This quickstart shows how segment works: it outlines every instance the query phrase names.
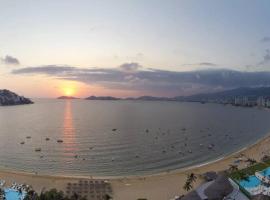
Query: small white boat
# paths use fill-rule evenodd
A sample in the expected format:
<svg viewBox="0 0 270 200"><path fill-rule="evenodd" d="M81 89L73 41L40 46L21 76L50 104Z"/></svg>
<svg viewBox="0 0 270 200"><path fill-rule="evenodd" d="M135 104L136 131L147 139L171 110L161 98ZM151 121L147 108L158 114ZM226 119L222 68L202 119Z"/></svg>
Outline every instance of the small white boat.
<svg viewBox="0 0 270 200"><path fill-rule="evenodd" d="M41 148L35 148L36 153L37 152L40 152L41 150Z"/></svg>

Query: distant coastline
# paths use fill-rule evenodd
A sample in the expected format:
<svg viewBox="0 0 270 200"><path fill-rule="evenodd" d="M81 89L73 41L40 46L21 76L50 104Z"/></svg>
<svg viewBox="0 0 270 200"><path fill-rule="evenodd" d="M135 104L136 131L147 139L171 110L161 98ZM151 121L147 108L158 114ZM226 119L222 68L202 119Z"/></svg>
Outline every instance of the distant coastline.
<svg viewBox="0 0 270 200"><path fill-rule="evenodd" d="M33 104L35 102L33 102L28 98L21 96L20 96L17 94L8 90L4 89L2 90L0 90L0 106L4 106L19 105L29 104Z"/></svg>
<svg viewBox="0 0 270 200"><path fill-rule="evenodd" d="M165 101L188 102L198 102L203 104L206 103L215 103L227 105L228 104L235 106L248 107L254 107L256 106L261 107L270 108L270 87L257 87L253 88L243 87L244 88L239 88L217 92L211 93L205 93L186 96L165 97L149 96L131 97L123 98L111 96L90 96L83 99L88 100L101 100L114 101L119 100L150 101ZM62 96L57 99L80 99L75 97L70 96Z"/></svg>

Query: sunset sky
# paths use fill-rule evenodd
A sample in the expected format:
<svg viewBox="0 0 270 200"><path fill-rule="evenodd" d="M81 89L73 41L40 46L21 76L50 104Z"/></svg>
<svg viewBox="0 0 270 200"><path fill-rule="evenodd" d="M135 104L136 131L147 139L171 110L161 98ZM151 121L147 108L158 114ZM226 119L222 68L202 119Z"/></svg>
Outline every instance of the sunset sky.
<svg viewBox="0 0 270 200"><path fill-rule="evenodd" d="M99 0L95 1L85 0L48 0L44 1L28 0L0 0L0 88L10 89L20 94L31 97L56 97L62 95L72 95L80 97L85 97L91 95L108 95L124 97L145 95L166 96L186 95L201 92L245 86L258 86L270 84L268 75L263 81L260 74L269 74L270 54L270 1L232 0L217 1L213 0L198 1L188 0L146 0ZM266 73L260 73L260 71L269 71Z"/></svg>

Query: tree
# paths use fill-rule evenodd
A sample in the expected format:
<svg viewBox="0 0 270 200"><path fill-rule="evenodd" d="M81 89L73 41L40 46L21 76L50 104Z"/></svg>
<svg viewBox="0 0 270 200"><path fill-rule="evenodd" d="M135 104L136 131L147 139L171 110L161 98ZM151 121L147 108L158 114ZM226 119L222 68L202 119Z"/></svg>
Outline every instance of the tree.
<svg viewBox="0 0 270 200"><path fill-rule="evenodd" d="M257 163L257 161L256 160L251 158L247 158L246 162L250 163L249 164L249 166L251 166Z"/></svg>
<svg viewBox="0 0 270 200"><path fill-rule="evenodd" d="M231 173L234 172L238 171L239 170L237 165L230 165L229 170Z"/></svg>
<svg viewBox="0 0 270 200"><path fill-rule="evenodd" d="M187 180L184 185L183 188L184 190L188 191L192 189L193 187L190 181Z"/></svg>
<svg viewBox="0 0 270 200"><path fill-rule="evenodd" d="M190 173L192 174L189 174L187 179L191 182L191 183L196 182L197 177L194 173Z"/></svg>
<svg viewBox="0 0 270 200"><path fill-rule="evenodd" d="M105 195L105 200L111 200L113 198L108 194Z"/></svg>
<svg viewBox="0 0 270 200"><path fill-rule="evenodd" d="M187 191L188 191L192 189L193 187L193 183L196 182L197 176L193 173L191 173L187 175L187 179L184 186L182 187Z"/></svg>
<svg viewBox="0 0 270 200"><path fill-rule="evenodd" d="M249 175L243 171L240 171L239 176L241 180L249 181Z"/></svg>
<svg viewBox="0 0 270 200"><path fill-rule="evenodd" d="M4 196L4 191L1 187L0 190L0 196Z"/></svg>
<svg viewBox="0 0 270 200"><path fill-rule="evenodd" d="M79 196L76 192L74 193L73 194L71 197L72 200L78 200L79 198Z"/></svg>
<svg viewBox="0 0 270 200"><path fill-rule="evenodd" d="M38 196L34 190L30 189L27 191L27 193L24 199L25 200L38 200Z"/></svg>
<svg viewBox="0 0 270 200"><path fill-rule="evenodd" d="M65 194L61 191L57 191L56 189L52 189L48 191L42 191L40 195L37 194L34 190L30 190L28 191L26 196L24 200L86 200L86 198L85 197L81 198L75 192L70 198L64 195Z"/></svg>

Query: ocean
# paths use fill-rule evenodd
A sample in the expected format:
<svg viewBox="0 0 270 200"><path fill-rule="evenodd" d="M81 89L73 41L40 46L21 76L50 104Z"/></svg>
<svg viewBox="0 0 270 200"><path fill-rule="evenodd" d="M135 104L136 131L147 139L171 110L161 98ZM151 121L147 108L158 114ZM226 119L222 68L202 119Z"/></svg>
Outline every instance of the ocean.
<svg viewBox="0 0 270 200"><path fill-rule="evenodd" d="M81 176L114 176L147 175L170 171L208 162L230 154L252 144L270 132L270 110L264 109L236 107L228 105L157 101L101 101L77 100L34 99L35 104L27 105L0 107L0 168L5 169L48 175Z"/></svg>

